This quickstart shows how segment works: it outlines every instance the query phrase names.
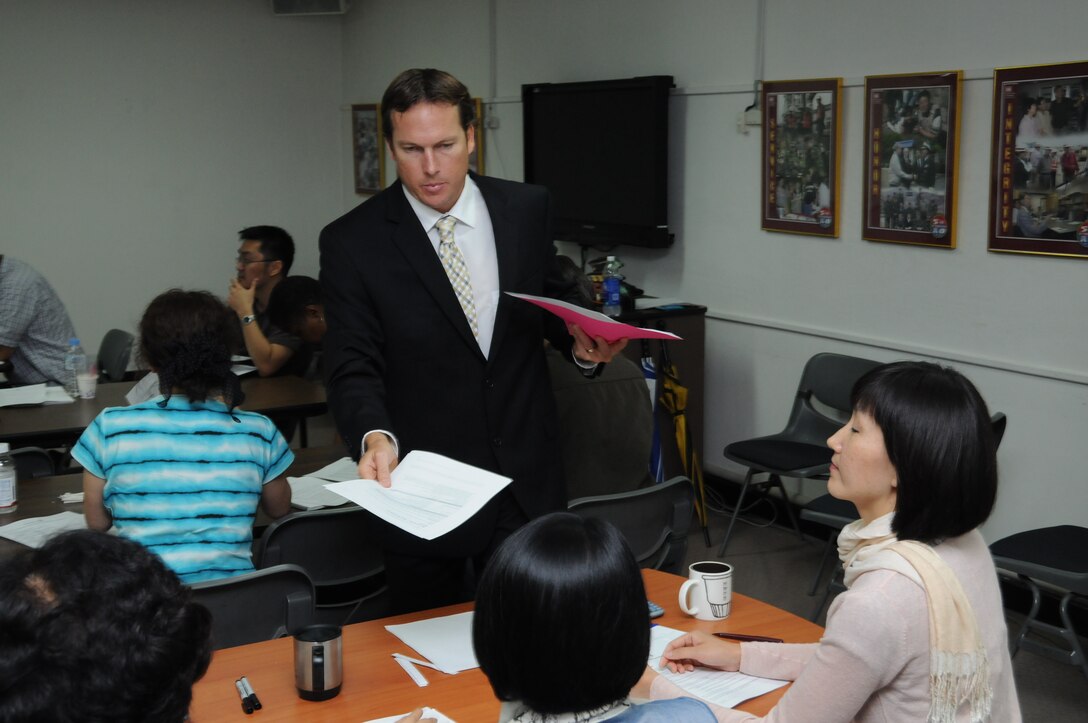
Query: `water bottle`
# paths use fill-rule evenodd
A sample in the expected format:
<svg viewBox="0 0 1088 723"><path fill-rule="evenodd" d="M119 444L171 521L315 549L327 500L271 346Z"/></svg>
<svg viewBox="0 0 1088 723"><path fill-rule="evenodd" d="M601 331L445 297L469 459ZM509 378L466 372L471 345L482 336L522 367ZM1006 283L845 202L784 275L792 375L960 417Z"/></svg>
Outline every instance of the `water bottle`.
<svg viewBox="0 0 1088 723"><path fill-rule="evenodd" d="M65 375L64 385L67 393L74 398L79 398L78 381L78 375L87 372L87 358L79 339L74 337L69 340L69 347L64 359Z"/></svg>
<svg viewBox="0 0 1088 723"><path fill-rule="evenodd" d="M17 477L15 463L9 453L10 449L9 443L0 442L0 514L13 513L17 508Z"/></svg>
<svg viewBox="0 0 1088 723"><path fill-rule="evenodd" d="M623 264L614 256L610 255L606 260L603 271L603 302L602 313L611 317L617 317L622 313L621 298L621 281L624 277L618 273Z"/></svg>

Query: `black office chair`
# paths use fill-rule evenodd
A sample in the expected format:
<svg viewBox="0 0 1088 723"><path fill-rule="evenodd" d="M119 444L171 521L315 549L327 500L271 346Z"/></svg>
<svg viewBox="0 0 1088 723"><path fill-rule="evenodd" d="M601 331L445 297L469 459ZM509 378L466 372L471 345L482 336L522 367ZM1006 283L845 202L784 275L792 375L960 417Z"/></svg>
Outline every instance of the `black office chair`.
<svg viewBox="0 0 1088 723"><path fill-rule="evenodd" d="M315 623L340 625L383 617L390 613L381 548L367 536L367 527L372 518L366 510L353 506L345 509L326 509L296 512L278 520L267 528L257 544L254 564L259 568L289 563L305 570L314 584L316 594Z"/></svg>
<svg viewBox="0 0 1088 723"><path fill-rule="evenodd" d="M781 481L782 476L809 479L826 479L832 453L825 442L850 416L850 393L857 379L882 362L831 353L814 355L806 364L795 396L787 427L777 434L732 443L725 447L724 456L749 468L718 554L723 556L750 486L779 489L792 525L802 538L801 531ZM756 474L768 474L768 480L753 483Z"/></svg>
<svg viewBox="0 0 1088 723"><path fill-rule="evenodd" d="M1017 533L989 545L996 567L1009 578L1017 579L1028 587L1032 594L1032 606L1017 637L1010 647L1013 655L1021 648L1067 664L1079 666L1088 678L1088 662L1069 613L1069 605L1075 599L1088 600L1088 528L1069 525L1062 525ZM1060 596L1059 612L1062 624L1059 626L1040 621L1038 617L1042 599L1042 591L1038 583L1057 589ZM1031 629L1061 636L1068 648L1026 638Z"/></svg>
<svg viewBox="0 0 1088 723"><path fill-rule="evenodd" d="M833 553L837 548L836 544L838 535L842 528L859 518L856 507L850 502L834 498L828 493L814 499L801 510L800 519L823 525L830 528L823 556L808 594L814 596L827 566L838 558ZM817 620L824 607L834 595L846 589L842 582L843 571L840 567L829 579L822 599L809 618L813 623ZM995 447L1000 447L1007 425L1007 418L1004 413L997 412L990 417L995 440Z"/></svg>
<svg viewBox="0 0 1088 723"><path fill-rule="evenodd" d="M292 635L300 629L313 623L314 607L314 587L305 571L296 565L279 565L229 578L191 584L193 598L211 611L213 617L212 636L215 650Z"/></svg>
<svg viewBox="0 0 1088 723"><path fill-rule="evenodd" d="M695 499L693 485L687 477L678 476L660 484L628 492L586 497L569 501L568 510L584 518L598 518L608 520L619 529L631 548L640 566L675 573L680 572L684 562Z"/></svg>
<svg viewBox="0 0 1088 723"><path fill-rule="evenodd" d="M26 480L55 475L56 471L53 459L48 451L39 447L24 447L16 449L12 449L9 453L15 463L18 479Z"/></svg>
<svg viewBox="0 0 1088 723"><path fill-rule="evenodd" d="M117 382L125 379L135 337L130 333L117 329L111 329L105 335L100 345L97 357L97 362L100 382Z"/></svg>

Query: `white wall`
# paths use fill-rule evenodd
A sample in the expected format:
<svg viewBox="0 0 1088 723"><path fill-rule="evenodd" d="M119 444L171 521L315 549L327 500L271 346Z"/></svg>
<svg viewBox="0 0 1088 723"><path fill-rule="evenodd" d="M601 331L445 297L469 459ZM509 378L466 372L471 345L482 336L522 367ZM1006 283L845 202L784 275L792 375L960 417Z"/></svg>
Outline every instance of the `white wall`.
<svg viewBox="0 0 1088 723"><path fill-rule="evenodd" d="M267 0L2 0L0 16L0 251L38 267L58 290L88 351L93 353L109 327L133 329L149 299L168 287L206 288L225 295L237 246L237 230L253 224L279 224L292 233L299 248L296 272L317 275L317 231L340 211L342 164L338 110L342 97L341 17L278 18L272 15Z"/></svg>
<svg viewBox="0 0 1088 723"><path fill-rule="evenodd" d="M840 351L882 360L923 356L956 365L977 383L993 409L1007 412L1010 424L1000 454L1003 482L997 509L985 531L990 540L1023 528L1087 521L1088 479L1077 451L1088 435L1088 332L1082 311L1088 301L1085 261L988 253L985 240L993 67L1079 60L1068 54L1082 47L1083 0L1040 0L1031 13L1044 20L1048 32L1025 39L1022 5L1009 0L917 1L906 10L902 2L769 0L766 4L766 79L845 77L841 237L835 241L759 230L759 133L738 134L735 115L753 101L758 9L757 0L553 0L547 3L495 0L496 87L492 93L488 62L490 2L450 4L428 0L368 0L345 26L345 88L351 102L377 102L387 80L404 67L432 65L450 70L486 99L502 124L487 136L489 174L521 178L520 84L533 82L585 80L672 73L678 87L672 102L671 221L679 241L668 251L621 249L631 281L659 296L678 296L708 306L707 419L702 451L707 469L731 476L739 471L720 456L724 443L781 429L804 361L819 350ZM864 75L967 70L962 119L958 248L952 251L862 241L860 231ZM801 497L821 492L808 482ZM460 38L453 46L446 28Z"/></svg>
<svg viewBox="0 0 1088 723"><path fill-rule="evenodd" d="M522 175L520 84L672 73L678 86L672 101L671 216L678 244L667 251L623 249L631 281L660 296L677 296L708 305L707 425L702 442L706 468L725 475L738 472L720 456L725 442L780 429L804 360L819 350L842 351L883 360L922 355L954 363L976 381L993 408L1009 414L1009 428L1000 453L1003 481L997 512L985 531L990 538L1045 524L1085 523L1088 483L1078 452L1088 434L1088 335L1083 313L1087 300L1084 261L987 253L985 248L992 67L1078 60L1084 0L1041 0L1032 10L1048 31L1025 35L1022 3L980 0L899 2L767 0L765 78L845 77L842 235L836 241L760 231L758 214L759 136L737 134L734 117L749 104L756 63L758 0L458 0L357 0L348 16L276 18L265 0L1 0L0 13L0 252L27 260L53 281L92 350L108 327L132 328L148 299L174 285L225 291L238 228L259 222L283 225L299 244L298 273L317 273L316 235L324 224L361 200L351 191L348 105L377 101L392 75L409 66L435 66L451 70L485 100L501 125L487 137L487 172L518 180ZM967 70L962 118L958 249L951 251L866 242L860 238L862 88L865 74Z"/></svg>

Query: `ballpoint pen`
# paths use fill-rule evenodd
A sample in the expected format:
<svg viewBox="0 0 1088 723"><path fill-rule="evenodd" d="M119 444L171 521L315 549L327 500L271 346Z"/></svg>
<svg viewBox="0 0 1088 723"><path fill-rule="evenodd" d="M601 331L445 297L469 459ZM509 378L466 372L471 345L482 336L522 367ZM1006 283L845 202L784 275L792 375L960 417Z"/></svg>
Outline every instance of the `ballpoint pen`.
<svg viewBox="0 0 1088 723"><path fill-rule="evenodd" d="M719 632L715 632L714 635L721 638L744 642L755 642L784 643L782 639L778 638L754 635L750 635L737 633Z"/></svg>

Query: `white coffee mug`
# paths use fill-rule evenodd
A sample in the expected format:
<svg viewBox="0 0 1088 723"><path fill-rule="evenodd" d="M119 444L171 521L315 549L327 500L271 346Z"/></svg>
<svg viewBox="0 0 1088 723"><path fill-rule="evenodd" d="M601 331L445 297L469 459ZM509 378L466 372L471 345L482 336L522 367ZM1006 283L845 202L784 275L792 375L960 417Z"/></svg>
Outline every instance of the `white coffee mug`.
<svg viewBox="0 0 1088 723"><path fill-rule="evenodd" d="M702 561L689 565L689 579L683 583L679 591L678 602L684 612L701 620L713 621L722 620L729 616L731 608L733 567L726 563L714 561Z"/></svg>

